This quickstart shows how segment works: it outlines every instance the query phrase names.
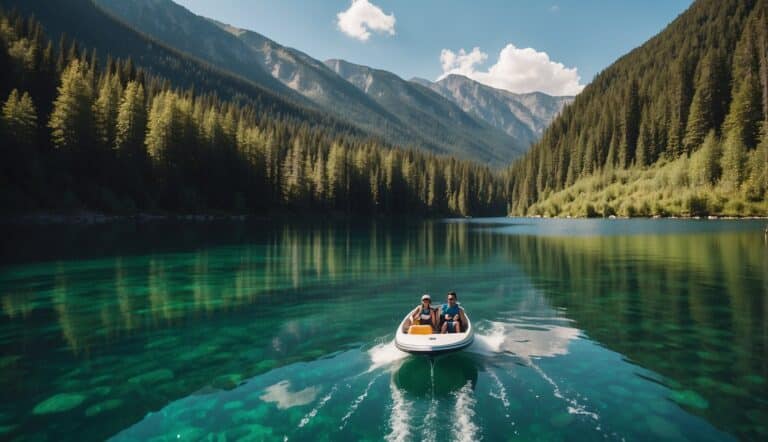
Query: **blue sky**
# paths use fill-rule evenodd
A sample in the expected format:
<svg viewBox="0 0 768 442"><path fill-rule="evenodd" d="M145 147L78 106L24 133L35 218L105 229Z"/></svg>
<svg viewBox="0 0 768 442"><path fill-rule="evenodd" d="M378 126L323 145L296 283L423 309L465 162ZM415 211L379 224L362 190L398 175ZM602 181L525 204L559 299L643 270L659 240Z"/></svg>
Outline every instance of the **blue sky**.
<svg viewBox="0 0 768 442"><path fill-rule="evenodd" d="M690 5L691 0L560 0L556 1L488 0L465 1L451 0L354 0L365 4L352 6L353 0L278 0L174 0L196 13L261 33L282 44L299 49L318 59L341 58L353 62L391 71L407 79L416 76L434 80L447 73L460 73L487 84L516 92L539 90L559 95L575 93L597 73L622 55L657 33ZM348 10L342 22L337 15Z"/></svg>

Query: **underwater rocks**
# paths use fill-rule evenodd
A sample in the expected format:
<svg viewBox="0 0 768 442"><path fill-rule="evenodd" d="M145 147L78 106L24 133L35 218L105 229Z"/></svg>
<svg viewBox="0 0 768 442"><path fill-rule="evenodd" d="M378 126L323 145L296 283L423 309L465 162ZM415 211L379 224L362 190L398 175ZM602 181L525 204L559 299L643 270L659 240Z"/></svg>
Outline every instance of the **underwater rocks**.
<svg viewBox="0 0 768 442"><path fill-rule="evenodd" d="M70 410L80 405L85 400L85 396L80 394L62 393L50 397L36 405L33 410L33 414L38 415L63 412Z"/></svg>

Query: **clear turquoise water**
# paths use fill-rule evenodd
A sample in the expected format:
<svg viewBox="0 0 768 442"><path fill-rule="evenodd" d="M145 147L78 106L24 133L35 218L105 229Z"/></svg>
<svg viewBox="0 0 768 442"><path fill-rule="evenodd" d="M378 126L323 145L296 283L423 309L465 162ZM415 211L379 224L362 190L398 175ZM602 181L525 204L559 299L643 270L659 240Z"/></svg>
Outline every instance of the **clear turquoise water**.
<svg viewBox="0 0 768 442"><path fill-rule="evenodd" d="M0 263L0 439L23 440L510 440L765 440L768 436L768 244L763 234L764 221L584 220L480 219L395 225L381 223L335 224L171 224L9 228ZM448 290L456 290L479 331L475 344L465 351L431 360L402 354L391 345L396 324L425 290L441 301Z"/></svg>

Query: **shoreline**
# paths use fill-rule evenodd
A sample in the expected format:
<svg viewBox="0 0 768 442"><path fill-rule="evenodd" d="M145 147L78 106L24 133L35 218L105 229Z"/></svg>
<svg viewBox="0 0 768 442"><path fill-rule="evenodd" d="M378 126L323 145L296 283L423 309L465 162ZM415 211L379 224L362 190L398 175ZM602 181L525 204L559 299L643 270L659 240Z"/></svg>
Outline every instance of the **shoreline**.
<svg viewBox="0 0 768 442"><path fill-rule="evenodd" d="M518 216L508 215L507 218L542 219L551 219L564 220L568 219L579 220L600 219L609 220L620 220L643 219L652 220L663 219L692 220L768 220L768 216L758 216L754 215L744 216L720 216L716 215L696 216L685 216L679 215L661 216L657 215L651 216L644 216L632 217L611 215L607 217L592 217L566 216L552 216L530 215Z"/></svg>
<svg viewBox="0 0 768 442"><path fill-rule="evenodd" d="M400 216L383 214L365 215L335 211L310 211L306 212L286 210L274 210L263 214L241 213L178 213L144 212L129 214L110 214L97 211L81 210L83 211L67 212L42 211L33 213L0 215L0 225L101 225L115 223L135 223L142 224L172 222L195 223L226 222L264 222L301 219L306 220L316 217L322 221L398 220ZM442 219L450 216L430 216L421 214L419 215L409 215L407 219L418 220Z"/></svg>
<svg viewBox="0 0 768 442"><path fill-rule="evenodd" d="M96 225L127 222L136 223L176 222L193 223L224 222L260 222L279 221L290 217L319 215L325 220L333 219L340 220L390 220L398 217L390 215L373 215L369 216L339 212L313 212L309 213L285 211L277 211L266 214L185 213L157 213L143 212L132 214L110 214L94 211L81 211L77 212L44 212L10 215L0 215L0 224L55 225ZM617 216L613 215L606 217L549 216L533 215L521 216L503 215L504 218L564 220L586 220L590 219L617 220L643 219L652 220L662 219L695 220L768 220L768 216L719 216L715 215L701 216L667 216L635 217ZM413 219L441 219L454 218L450 216L435 216L413 215Z"/></svg>

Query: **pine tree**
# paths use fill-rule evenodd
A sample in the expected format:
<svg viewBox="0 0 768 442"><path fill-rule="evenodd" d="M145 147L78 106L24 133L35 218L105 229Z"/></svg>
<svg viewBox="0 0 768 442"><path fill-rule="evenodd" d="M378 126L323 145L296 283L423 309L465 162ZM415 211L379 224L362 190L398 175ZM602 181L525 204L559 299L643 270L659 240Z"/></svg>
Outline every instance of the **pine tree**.
<svg viewBox="0 0 768 442"><path fill-rule="evenodd" d="M297 137L285 157L283 164L283 200L290 203L302 203L305 196L305 184L303 172L304 170L304 150L302 142Z"/></svg>
<svg viewBox="0 0 768 442"><path fill-rule="evenodd" d="M695 185L712 185L716 183L720 177L721 171L720 163L722 154L719 143L713 128L704 139L703 143L699 149L692 155L691 166L691 176Z"/></svg>
<svg viewBox="0 0 768 442"><path fill-rule="evenodd" d="M162 166L168 166L170 162L170 158L169 151L172 147L173 129L173 119L175 112L175 98L173 94L169 92L165 92L158 95L154 98L149 112L145 142L148 154L155 164Z"/></svg>
<svg viewBox="0 0 768 442"><path fill-rule="evenodd" d="M668 137L669 141L668 152L668 156L673 157L678 156L685 151L684 143L685 127L693 93L692 70L691 65L692 57L684 55L676 62L674 69L673 78L675 87L672 105L671 120L669 124L669 132ZM682 52L684 54L690 54L686 47Z"/></svg>
<svg viewBox="0 0 768 442"><path fill-rule="evenodd" d="M652 136L648 124L644 121L641 125L637 145L635 163L641 167L645 167L651 164L652 158Z"/></svg>
<svg viewBox="0 0 768 442"><path fill-rule="evenodd" d="M745 148L752 148L757 145L762 119L760 88L756 73L750 73L738 81L730 108L724 124L727 139L734 138L734 141Z"/></svg>
<svg viewBox="0 0 768 442"><path fill-rule="evenodd" d="M717 67L714 62L713 53L706 56L702 62L699 74L696 81L695 90L689 112L685 136L683 142L684 147L687 152L691 152L697 148L703 141L709 130L716 128L715 123L715 107L717 99L716 94L720 79L716 72Z"/></svg>
<svg viewBox="0 0 768 442"><path fill-rule="evenodd" d="M738 190L745 177L747 152L742 138L737 130L733 130L728 135L725 142L721 161L722 177L722 183L728 191L733 191Z"/></svg>
<svg viewBox="0 0 768 442"><path fill-rule="evenodd" d="M87 73L88 67L75 58L67 65L62 74L60 84L49 123L53 143L56 148L71 152L78 151L82 152L86 151L91 147L94 138L92 106L93 98L92 86L87 80Z"/></svg>
<svg viewBox="0 0 768 442"><path fill-rule="evenodd" d="M338 143L334 143L330 149L326 166L328 193L329 200L338 207L340 203L346 196L346 183L345 152L342 146Z"/></svg>
<svg viewBox="0 0 768 442"><path fill-rule="evenodd" d="M466 175L462 175L461 181L459 187L459 191L457 197L457 208L459 215L466 216L470 214L469 203L469 187L468 178Z"/></svg>
<svg viewBox="0 0 768 442"><path fill-rule="evenodd" d="M635 158L640 123L641 113L637 81L633 80L630 84L629 90L627 94L626 103L624 108L623 125L623 137L620 146L618 158L619 168L625 168L632 164Z"/></svg>
<svg viewBox="0 0 768 442"><path fill-rule="evenodd" d="M754 201L759 201L768 199L768 135L764 134L760 143L757 148L748 153L746 180L744 186L747 199Z"/></svg>
<svg viewBox="0 0 768 442"><path fill-rule="evenodd" d="M16 146L27 149L33 148L36 144L35 140L37 128L37 117L35 107L29 94L25 92L21 96L17 89L13 89L2 108L2 131L6 138L7 143L3 143L6 148L12 148L12 146Z"/></svg>
<svg viewBox="0 0 768 442"><path fill-rule="evenodd" d="M323 150L319 150L313 167L312 184L314 191L314 199L322 205L327 201L327 184L326 165Z"/></svg>
<svg viewBox="0 0 768 442"><path fill-rule="evenodd" d="M122 92L122 87L117 76L105 75L102 79L97 98L93 106L93 110L96 130L98 140L105 149L113 149L115 145L115 135L117 120Z"/></svg>
<svg viewBox="0 0 768 442"><path fill-rule="evenodd" d="M119 154L127 158L138 158L145 152L144 143L145 132L147 125L147 113L146 109L144 87L137 82L131 81L127 85L122 95L116 120L115 139L115 147Z"/></svg>

